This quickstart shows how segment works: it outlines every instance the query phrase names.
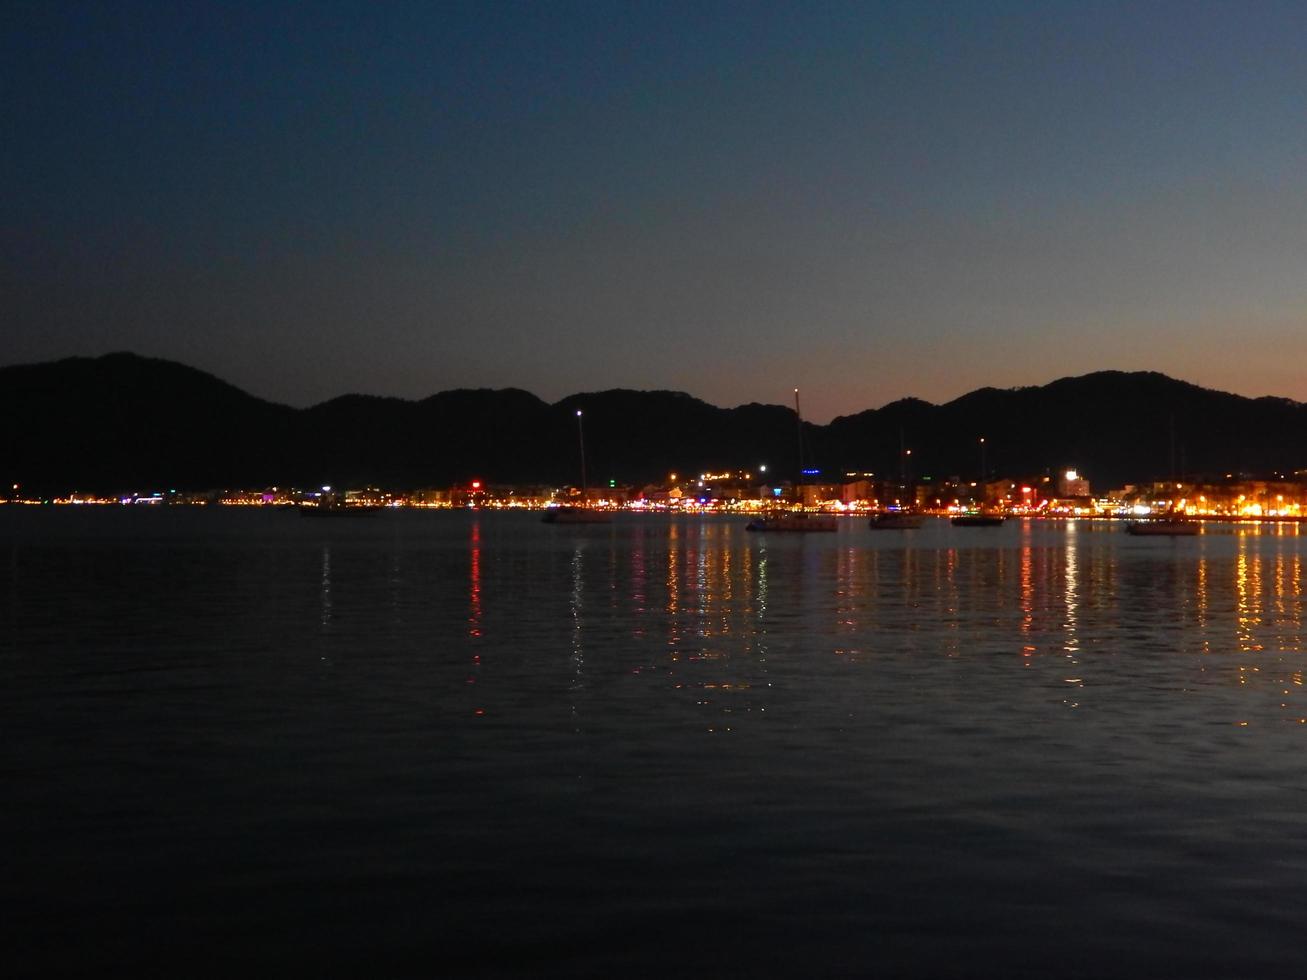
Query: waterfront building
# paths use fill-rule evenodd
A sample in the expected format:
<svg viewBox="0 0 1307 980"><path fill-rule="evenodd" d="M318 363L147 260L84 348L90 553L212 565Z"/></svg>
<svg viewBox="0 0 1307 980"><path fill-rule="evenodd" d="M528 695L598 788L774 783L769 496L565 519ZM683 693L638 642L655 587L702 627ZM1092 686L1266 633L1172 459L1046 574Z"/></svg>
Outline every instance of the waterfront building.
<svg viewBox="0 0 1307 980"><path fill-rule="evenodd" d="M1090 483L1087 478L1080 475L1076 469L1067 469L1059 476L1057 488L1057 497L1062 498L1082 497L1086 498L1091 495Z"/></svg>

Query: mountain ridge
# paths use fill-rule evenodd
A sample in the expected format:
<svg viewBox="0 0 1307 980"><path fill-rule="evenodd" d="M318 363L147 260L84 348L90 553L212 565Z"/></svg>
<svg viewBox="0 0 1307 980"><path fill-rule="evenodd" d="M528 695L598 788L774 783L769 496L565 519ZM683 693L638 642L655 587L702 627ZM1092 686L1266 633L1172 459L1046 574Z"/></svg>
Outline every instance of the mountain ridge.
<svg viewBox="0 0 1307 980"><path fill-rule="evenodd" d="M592 480L639 484L710 469L755 469L764 463L775 480L797 474L794 412L790 407L753 402L725 409L681 391L619 388L571 394L551 404L522 388L464 388L437 392L417 400L350 392L301 409L263 399L202 370L175 361L117 352L0 368L0 478L50 490L122 491L150 487L199 489L225 486L374 484L402 488L450 485L475 478L494 482L558 484L580 480L575 409L584 410L587 467ZM1205 388L1157 372L1104 370L1016 388L982 387L940 404L909 396L819 425L803 423L804 467L821 469L823 481L851 472L876 472L893 478L910 461L910 478L979 477L982 459L987 475L1032 475L1077 467L1100 486L1165 478L1172 474L1287 471L1307 467L1307 404L1276 396L1249 397Z"/></svg>

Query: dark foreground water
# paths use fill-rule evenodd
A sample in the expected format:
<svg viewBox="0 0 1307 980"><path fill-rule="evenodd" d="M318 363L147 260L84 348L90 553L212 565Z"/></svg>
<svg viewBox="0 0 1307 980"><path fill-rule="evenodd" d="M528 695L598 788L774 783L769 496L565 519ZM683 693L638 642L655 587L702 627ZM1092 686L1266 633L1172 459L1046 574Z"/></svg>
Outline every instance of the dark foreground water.
<svg viewBox="0 0 1307 980"><path fill-rule="evenodd" d="M738 521L621 517L610 527L547 527L531 514L395 513L364 519L314 520L263 510L0 509L0 639L4 967L5 974L566 976L1295 977L1307 973L1307 699L1304 695L1303 541L1295 529L1210 529L1197 539L1129 539L1118 524L1009 522L1004 528L873 532L851 520L835 536L751 536Z"/></svg>

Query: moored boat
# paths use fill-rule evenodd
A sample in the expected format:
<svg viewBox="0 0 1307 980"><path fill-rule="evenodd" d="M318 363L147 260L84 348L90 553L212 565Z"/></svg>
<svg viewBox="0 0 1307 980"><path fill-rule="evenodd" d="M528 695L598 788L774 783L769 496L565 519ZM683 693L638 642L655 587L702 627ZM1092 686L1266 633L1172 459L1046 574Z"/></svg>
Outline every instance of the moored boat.
<svg viewBox="0 0 1307 980"><path fill-rule="evenodd" d="M918 529L923 525L923 515L902 511L888 511L874 516L869 520L869 527L874 530L891 530Z"/></svg>
<svg viewBox="0 0 1307 980"><path fill-rule="evenodd" d="M1200 526L1199 522L1180 518L1164 518L1160 519L1132 522L1126 525L1126 533L1137 536L1193 536L1199 534Z"/></svg>
<svg viewBox="0 0 1307 980"><path fill-rule="evenodd" d="M809 513L803 509L803 477L806 472L803 466L803 444L802 419L799 398L799 390L796 386L794 392L798 442L798 460L799 478L795 484L795 499L792 505L787 506L777 501L775 505L752 519L746 526L746 530L757 532L833 532L837 530L835 515L824 513Z"/></svg>
<svg viewBox="0 0 1307 980"><path fill-rule="evenodd" d="M951 525L962 527L989 527L1000 526L1004 523L1005 517L995 514L976 513L972 514L958 514L951 518Z"/></svg>
<svg viewBox="0 0 1307 980"><path fill-rule="evenodd" d="M566 504L546 507L541 523L573 525L611 523L612 515L610 511L591 508L584 505L589 499L583 426L581 409L577 409L576 414L581 480L581 506Z"/></svg>
<svg viewBox="0 0 1307 980"><path fill-rule="evenodd" d="M381 512L384 508L376 506L352 506L330 507L307 505L300 505L298 509L301 516L316 517L353 517L374 516Z"/></svg>
<svg viewBox="0 0 1307 980"><path fill-rule="evenodd" d="M612 515L610 511L567 505L546 508L542 519L542 523L555 524L588 524L611 523Z"/></svg>
<svg viewBox="0 0 1307 980"><path fill-rule="evenodd" d="M342 499L336 498L328 499L324 498L315 503L309 502L302 502L295 506L301 516L324 517L358 517L378 514L386 509L382 504L372 504L349 503Z"/></svg>
<svg viewBox="0 0 1307 980"><path fill-rule="evenodd" d="M833 532L837 530L836 516L828 514L811 514L801 511L780 511L775 513L760 515L751 520L746 526L746 530L753 531L786 532Z"/></svg>

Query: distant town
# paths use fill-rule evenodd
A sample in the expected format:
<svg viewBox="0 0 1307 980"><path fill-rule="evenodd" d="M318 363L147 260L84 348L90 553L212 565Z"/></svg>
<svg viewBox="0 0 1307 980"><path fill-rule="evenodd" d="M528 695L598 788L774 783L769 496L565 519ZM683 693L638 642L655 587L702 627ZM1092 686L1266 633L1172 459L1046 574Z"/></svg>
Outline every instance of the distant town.
<svg viewBox="0 0 1307 980"><path fill-rule="evenodd" d="M1307 515L1307 469L1259 480L1233 473L1217 479L1161 481L1096 491L1087 475L1070 468L1058 474L971 481L957 479L898 481L883 479L872 473L843 473L837 481L811 470L804 482L768 480L765 469L668 475L664 482L635 487L610 482L598 487L511 485L472 480L455 486L395 492L376 487L344 488L325 486L310 488L275 487L194 491L155 489L116 495L69 492L55 496L28 495L15 483L0 498L0 503L12 505L127 506L210 506L343 509L361 508L500 509L542 510L562 505L611 510L697 514L752 514L778 506L835 514L869 514L902 510L944 515L984 510L1014 517L1133 517L1165 513L1199 519L1298 521Z"/></svg>

